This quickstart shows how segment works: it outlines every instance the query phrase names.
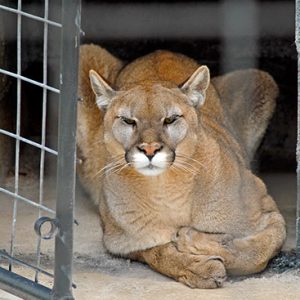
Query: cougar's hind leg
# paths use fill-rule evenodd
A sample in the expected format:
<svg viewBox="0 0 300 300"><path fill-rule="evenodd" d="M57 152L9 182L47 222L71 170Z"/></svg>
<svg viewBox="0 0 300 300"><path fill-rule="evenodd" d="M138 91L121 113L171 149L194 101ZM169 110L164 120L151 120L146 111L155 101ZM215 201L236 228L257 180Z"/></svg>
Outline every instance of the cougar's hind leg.
<svg viewBox="0 0 300 300"><path fill-rule="evenodd" d="M175 243L178 250L183 253L193 253L194 255L219 256L223 259L226 270L228 274L237 275L245 275L260 272L265 268L269 260L277 254L282 246L286 235L285 223L281 215L277 212L270 212L262 215L257 225L257 229L253 234L240 238L235 238L228 235L219 235L206 233L202 233L192 228L184 228L179 231L178 237Z"/></svg>
<svg viewBox="0 0 300 300"><path fill-rule="evenodd" d="M259 145L267 127L275 107L275 101L278 94L278 88L274 80L268 73L255 69L235 71L212 79L212 82L219 94L224 108L227 112L234 130L235 130L246 149L250 160L252 159Z"/></svg>
<svg viewBox="0 0 300 300"><path fill-rule="evenodd" d="M226 268L230 274L237 275L245 275L259 272L265 269L270 259L274 257L279 251L282 246L286 236L286 232L285 223L281 215L277 212L271 212L263 215L259 224L260 230L252 235L242 238L233 240L232 246L235 250L236 256L236 260L228 261Z"/></svg>

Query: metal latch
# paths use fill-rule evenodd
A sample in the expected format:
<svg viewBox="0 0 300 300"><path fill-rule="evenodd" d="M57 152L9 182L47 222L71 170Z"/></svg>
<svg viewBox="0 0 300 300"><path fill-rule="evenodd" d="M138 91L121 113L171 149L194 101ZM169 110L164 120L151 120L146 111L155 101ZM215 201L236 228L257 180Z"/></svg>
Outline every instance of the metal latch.
<svg viewBox="0 0 300 300"><path fill-rule="evenodd" d="M52 218L43 216L36 220L36 221L34 225L34 229L37 235L46 240L51 239L56 236L59 230L59 222L56 218Z"/></svg>

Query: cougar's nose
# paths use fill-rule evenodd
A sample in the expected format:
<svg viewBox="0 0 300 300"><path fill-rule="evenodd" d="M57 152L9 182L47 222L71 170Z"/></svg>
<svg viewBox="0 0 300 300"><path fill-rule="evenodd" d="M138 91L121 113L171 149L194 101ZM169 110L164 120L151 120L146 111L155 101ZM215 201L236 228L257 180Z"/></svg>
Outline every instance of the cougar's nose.
<svg viewBox="0 0 300 300"><path fill-rule="evenodd" d="M141 151L147 156L149 160L151 160L157 152L161 150L163 147L161 143L154 142L152 143L142 143L137 146L137 148Z"/></svg>

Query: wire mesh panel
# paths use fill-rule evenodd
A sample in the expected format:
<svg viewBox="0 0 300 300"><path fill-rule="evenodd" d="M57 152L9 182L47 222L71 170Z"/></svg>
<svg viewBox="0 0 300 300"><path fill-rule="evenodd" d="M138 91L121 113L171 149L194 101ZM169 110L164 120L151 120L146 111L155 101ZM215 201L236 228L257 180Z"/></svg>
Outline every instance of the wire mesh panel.
<svg viewBox="0 0 300 300"><path fill-rule="evenodd" d="M75 179L75 151L77 74L80 22L80 0L68 1L25 1L1 1L0 6L0 176L0 224L2 236L0 242L0 288L27 299L72 299L72 272L73 210ZM20 217L19 210L31 214L31 223L25 222ZM51 254L56 253L54 266L51 258ZM9 233L5 231L7 222L10 222ZM25 234L26 245L20 242L20 237L24 238ZM51 239L55 235L55 249Z"/></svg>

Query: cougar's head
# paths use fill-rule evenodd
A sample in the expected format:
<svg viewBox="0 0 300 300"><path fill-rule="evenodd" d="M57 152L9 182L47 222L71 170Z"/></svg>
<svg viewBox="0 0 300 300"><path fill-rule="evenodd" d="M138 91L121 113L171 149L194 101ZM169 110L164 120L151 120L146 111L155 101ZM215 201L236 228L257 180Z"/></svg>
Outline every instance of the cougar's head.
<svg viewBox="0 0 300 300"><path fill-rule="evenodd" d="M137 85L126 90L116 91L99 75L94 70L90 71L91 86L96 96L96 102L100 110L105 111L104 124L104 143L113 160L125 160L128 167L132 167L138 172L146 176L156 176L162 173L178 161L180 157L188 157L194 153L197 144L199 125L196 109L205 102L205 92L209 84L209 69L205 66L200 66L181 87L172 86L156 83Z"/></svg>

